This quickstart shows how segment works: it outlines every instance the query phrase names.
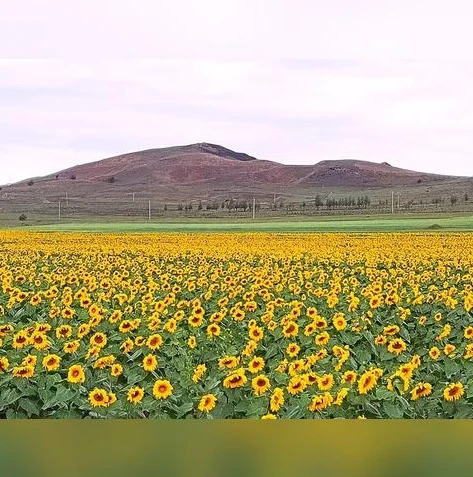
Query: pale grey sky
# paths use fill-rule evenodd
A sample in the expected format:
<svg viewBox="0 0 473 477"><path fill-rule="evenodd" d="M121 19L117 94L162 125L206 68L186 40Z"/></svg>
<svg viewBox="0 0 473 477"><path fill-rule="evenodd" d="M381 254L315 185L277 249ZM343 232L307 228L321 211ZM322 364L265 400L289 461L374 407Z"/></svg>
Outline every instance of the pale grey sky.
<svg viewBox="0 0 473 477"><path fill-rule="evenodd" d="M467 1L399 0L395 2L367 0L281 0L263 1L257 0L143 1L89 1L73 2L23 0L19 2L0 2L0 184L60 170L69 166L137 150L206 141L218 144L265 159L289 163L312 164L325 159L354 158L375 161L422 171L473 176L473 55L471 51L473 6Z"/></svg>

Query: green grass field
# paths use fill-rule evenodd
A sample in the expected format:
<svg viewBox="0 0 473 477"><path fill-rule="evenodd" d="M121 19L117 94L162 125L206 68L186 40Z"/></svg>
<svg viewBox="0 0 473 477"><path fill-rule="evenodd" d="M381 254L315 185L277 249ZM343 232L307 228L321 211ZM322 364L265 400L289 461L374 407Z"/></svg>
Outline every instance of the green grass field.
<svg viewBox="0 0 473 477"><path fill-rule="evenodd" d="M255 221L233 222L191 222L181 223L177 222L121 223L117 222L109 223L64 223L48 225L24 227L24 230L36 231L67 232L120 232L127 233L150 232L246 232L250 231L261 232L355 232L430 231L473 231L473 216L420 216L419 217L359 218L327 218L315 221L282 221L276 220L264 222Z"/></svg>

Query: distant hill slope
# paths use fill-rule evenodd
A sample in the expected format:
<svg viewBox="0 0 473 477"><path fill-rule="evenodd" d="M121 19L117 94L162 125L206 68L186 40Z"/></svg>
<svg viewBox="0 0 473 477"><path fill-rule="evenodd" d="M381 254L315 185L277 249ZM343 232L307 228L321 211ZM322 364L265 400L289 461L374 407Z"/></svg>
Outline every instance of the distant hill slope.
<svg viewBox="0 0 473 477"><path fill-rule="evenodd" d="M129 194L171 201L194 199L221 199L237 194L245 196L264 195L295 192L300 195L309 194L321 189L346 188L363 191L367 188L407 187L412 188L421 185L428 188L437 184L463 182L466 178L423 173L396 168L386 163L378 163L356 160L326 160L313 165L286 165L271 161L257 159L247 154L239 153L215 144L200 143L190 145L148 150L126 154L72 167L47 176L29 179L2 188L3 197L40 197L44 200L52 200L67 193L71 197L85 198L124 197Z"/></svg>

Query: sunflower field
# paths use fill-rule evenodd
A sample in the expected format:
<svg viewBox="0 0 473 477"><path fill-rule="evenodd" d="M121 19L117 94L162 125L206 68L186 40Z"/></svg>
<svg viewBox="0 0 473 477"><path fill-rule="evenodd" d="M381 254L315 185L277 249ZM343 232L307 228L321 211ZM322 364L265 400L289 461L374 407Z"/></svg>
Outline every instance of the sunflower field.
<svg viewBox="0 0 473 477"><path fill-rule="evenodd" d="M412 234L91 234L0 231L0 418L316 418L473 418L473 234L422 233Z"/></svg>

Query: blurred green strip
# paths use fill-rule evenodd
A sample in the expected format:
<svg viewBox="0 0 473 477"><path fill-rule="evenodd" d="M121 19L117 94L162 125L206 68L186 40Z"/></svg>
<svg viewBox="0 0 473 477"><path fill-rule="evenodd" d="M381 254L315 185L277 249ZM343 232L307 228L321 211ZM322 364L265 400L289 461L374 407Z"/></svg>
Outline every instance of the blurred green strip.
<svg viewBox="0 0 473 477"><path fill-rule="evenodd" d="M90 422L79 421L24 421L20 422L3 422L0 440L0 475L81 477L85 475L142 476L164 476L221 477L327 475L358 477L411 475L435 477L454 475L470 475L473 461L470 440L472 426L469 421L220 421L209 422L125 421Z"/></svg>

